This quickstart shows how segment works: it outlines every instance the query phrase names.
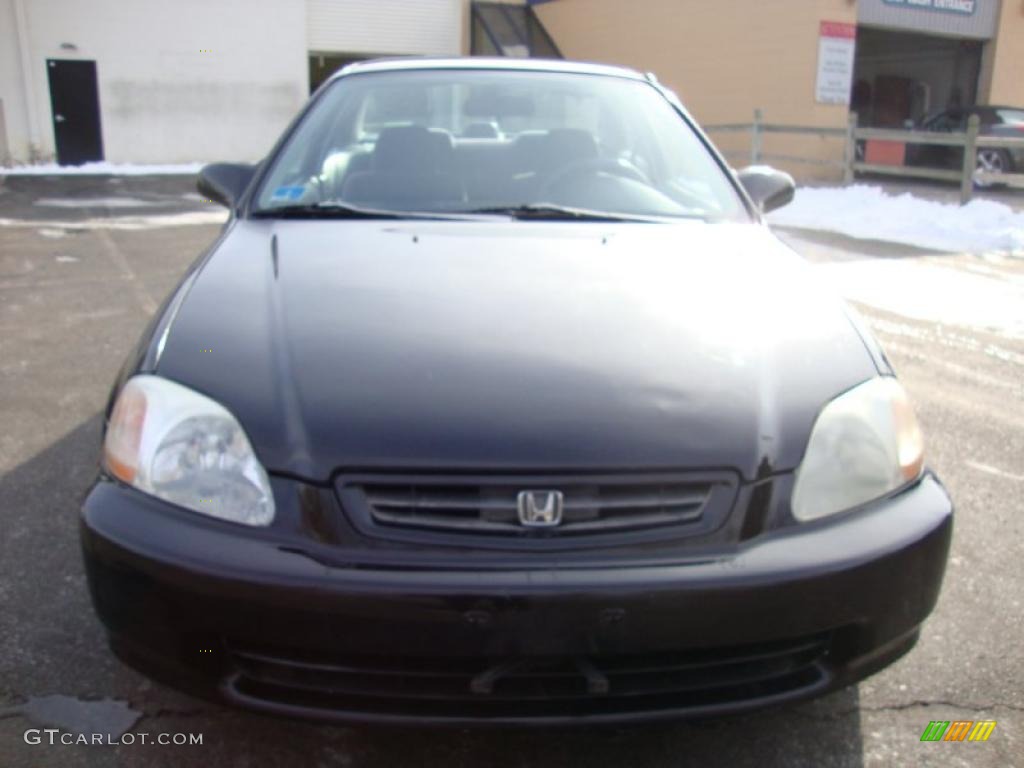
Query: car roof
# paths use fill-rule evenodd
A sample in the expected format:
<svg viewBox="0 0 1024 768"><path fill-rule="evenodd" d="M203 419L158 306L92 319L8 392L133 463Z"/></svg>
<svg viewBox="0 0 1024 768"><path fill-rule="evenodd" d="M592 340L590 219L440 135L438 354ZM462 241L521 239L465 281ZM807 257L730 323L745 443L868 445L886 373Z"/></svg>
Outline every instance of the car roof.
<svg viewBox="0 0 1024 768"><path fill-rule="evenodd" d="M495 57L453 57L443 58L411 56L407 57L383 58L354 62L345 66L331 76L328 80L359 73L390 71L408 71L445 69L572 73L577 74L593 74L620 77L637 80L654 80L653 75L644 75L635 70L618 66L558 59Z"/></svg>

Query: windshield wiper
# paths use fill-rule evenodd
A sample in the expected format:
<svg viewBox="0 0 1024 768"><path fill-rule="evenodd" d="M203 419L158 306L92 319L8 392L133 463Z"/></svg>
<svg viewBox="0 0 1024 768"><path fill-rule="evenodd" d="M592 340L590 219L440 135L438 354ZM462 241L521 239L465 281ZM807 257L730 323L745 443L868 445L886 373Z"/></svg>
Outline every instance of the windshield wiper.
<svg viewBox="0 0 1024 768"><path fill-rule="evenodd" d="M526 220L621 222L662 222L679 216L638 215L615 213L543 203L487 207L466 210L440 211L406 211L368 208L337 202L318 202L286 205L256 209L250 214L255 218L334 219L380 219L465 220L481 216L506 216Z"/></svg>
<svg viewBox="0 0 1024 768"><path fill-rule="evenodd" d="M517 219L530 220L578 221L596 221L607 222L640 221L646 222L661 221L665 217L636 215L607 212L545 203L515 205L480 208L465 211L472 214L496 214L510 216Z"/></svg>
<svg viewBox="0 0 1024 768"><path fill-rule="evenodd" d="M365 208L344 203L328 202L294 204L257 209L252 212L252 216L258 218L340 219L450 219L467 218L463 215L456 214Z"/></svg>

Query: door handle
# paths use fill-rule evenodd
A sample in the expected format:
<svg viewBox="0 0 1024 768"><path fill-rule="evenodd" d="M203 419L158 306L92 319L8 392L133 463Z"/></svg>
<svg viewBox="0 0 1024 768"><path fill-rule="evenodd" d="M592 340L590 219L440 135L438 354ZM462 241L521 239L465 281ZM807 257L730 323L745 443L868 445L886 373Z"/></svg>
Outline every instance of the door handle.
<svg viewBox="0 0 1024 768"><path fill-rule="evenodd" d="M59 114L55 114L54 117L54 121L57 123L61 123L65 122L65 119L63 115Z"/></svg>

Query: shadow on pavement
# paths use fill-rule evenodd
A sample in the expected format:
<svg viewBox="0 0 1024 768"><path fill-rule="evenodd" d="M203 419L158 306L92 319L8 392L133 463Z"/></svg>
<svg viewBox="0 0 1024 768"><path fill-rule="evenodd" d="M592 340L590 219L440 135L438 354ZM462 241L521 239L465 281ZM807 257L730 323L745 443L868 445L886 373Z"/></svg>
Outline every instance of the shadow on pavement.
<svg viewBox="0 0 1024 768"><path fill-rule="evenodd" d="M797 236L802 240L833 248L840 249L857 254L857 258L870 257L886 259L895 259L929 257L956 257L961 254L950 251L943 251L881 240L855 238L837 232L817 230L793 226L775 224L771 228L780 233Z"/></svg>

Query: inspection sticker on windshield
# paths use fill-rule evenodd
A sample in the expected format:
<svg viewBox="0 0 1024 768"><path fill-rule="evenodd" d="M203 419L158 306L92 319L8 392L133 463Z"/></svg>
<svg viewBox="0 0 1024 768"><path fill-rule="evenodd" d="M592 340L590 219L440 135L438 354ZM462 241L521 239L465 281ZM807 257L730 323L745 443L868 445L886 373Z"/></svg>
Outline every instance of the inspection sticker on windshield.
<svg viewBox="0 0 1024 768"><path fill-rule="evenodd" d="M293 186L281 186L276 188L272 195L272 200L297 200L301 198L305 191L305 187L301 185Z"/></svg>

